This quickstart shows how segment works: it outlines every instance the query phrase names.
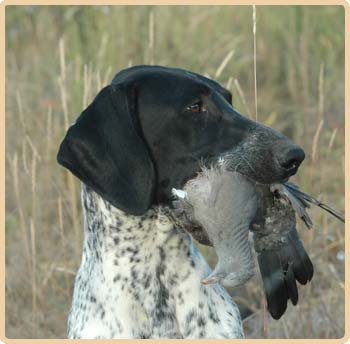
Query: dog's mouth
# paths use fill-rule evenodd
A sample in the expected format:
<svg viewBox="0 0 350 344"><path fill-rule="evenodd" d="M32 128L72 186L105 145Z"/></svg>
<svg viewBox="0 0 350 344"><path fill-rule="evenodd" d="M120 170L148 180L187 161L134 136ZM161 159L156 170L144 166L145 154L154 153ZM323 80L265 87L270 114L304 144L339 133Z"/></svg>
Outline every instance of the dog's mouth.
<svg viewBox="0 0 350 344"><path fill-rule="evenodd" d="M250 133L249 137L243 140L232 149L225 152L218 157L213 157L211 165L224 165L227 170L237 172L258 183L264 184L281 183L285 182L289 178L297 173L298 169L305 157L304 151L297 145L282 135L270 128L257 129Z"/></svg>
<svg viewBox="0 0 350 344"><path fill-rule="evenodd" d="M252 155L248 156L242 154L239 149L237 150L226 153L219 157L212 158L207 160L206 168L213 167L223 167L228 171L240 173L252 182L257 184L268 185L275 183L283 183L288 181L290 177L296 174L300 164L294 163L287 167L280 166L279 162L271 158L267 159L267 154L261 153L261 157L258 159L252 159Z"/></svg>

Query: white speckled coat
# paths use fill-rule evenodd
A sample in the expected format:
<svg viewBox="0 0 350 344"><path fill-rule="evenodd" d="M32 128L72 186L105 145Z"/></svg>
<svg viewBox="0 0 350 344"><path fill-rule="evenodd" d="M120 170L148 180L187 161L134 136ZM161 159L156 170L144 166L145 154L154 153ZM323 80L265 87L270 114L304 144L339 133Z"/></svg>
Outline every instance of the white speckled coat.
<svg viewBox="0 0 350 344"><path fill-rule="evenodd" d="M162 208L152 208L143 216L128 215L109 204L89 188L83 185L82 194L85 225L85 236L82 262L76 277L72 306L68 321L68 338L243 338L243 332L241 319L238 308L224 288L218 284L205 286L199 282L210 273L210 269L202 256L195 247L189 234L176 227Z"/></svg>

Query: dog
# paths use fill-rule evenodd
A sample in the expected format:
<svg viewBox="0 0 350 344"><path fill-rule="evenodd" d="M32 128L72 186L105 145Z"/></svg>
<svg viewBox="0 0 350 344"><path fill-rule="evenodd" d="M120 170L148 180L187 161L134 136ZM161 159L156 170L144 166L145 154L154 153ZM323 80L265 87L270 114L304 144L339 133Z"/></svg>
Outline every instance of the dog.
<svg viewBox="0 0 350 344"><path fill-rule="evenodd" d="M158 66L135 66L119 72L108 86L102 90L68 130L60 146L57 158L59 163L72 172L82 183L82 198L85 234L82 261L76 276L72 305L68 320L68 338L240 338L244 336L240 314L236 304L220 284L204 285L199 282L210 273L210 268L194 245L191 237L202 239L200 228L186 231L177 221L171 206L173 188L181 189L187 181L194 179L203 164L214 165L223 159L231 159L237 171L259 183L282 182L295 174L305 155L302 149L280 133L241 115L232 107L232 94L213 80L187 70Z"/></svg>

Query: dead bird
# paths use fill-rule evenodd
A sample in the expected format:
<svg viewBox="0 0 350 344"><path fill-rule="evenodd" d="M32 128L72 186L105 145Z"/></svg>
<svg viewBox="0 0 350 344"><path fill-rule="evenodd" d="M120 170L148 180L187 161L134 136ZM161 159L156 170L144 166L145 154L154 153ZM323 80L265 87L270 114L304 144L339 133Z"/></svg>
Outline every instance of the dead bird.
<svg viewBox="0 0 350 344"><path fill-rule="evenodd" d="M315 204L328 211L339 219L343 220L342 215L314 198L300 191L296 185L291 183L264 185L253 182L239 173L227 170L224 166L204 170L197 177L186 184L183 191L173 190L177 198L174 202L174 206L177 217L181 219L187 230L198 240L202 243L214 246L218 257L218 263L212 273L201 282L205 284L220 282L225 286L235 286L245 283L254 273L254 263L248 239L249 228L253 233L254 245L263 281L269 311L273 318L279 319L286 310L288 299L295 305L298 301L298 291L296 281L304 285L313 278L313 265L305 250L296 230L296 214L303 220L308 228L312 228L313 224L306 210L310 203ZM201 229L204 228L205 235Z"/></svg>
<svg viewBox="0 0 350 344"><path fill-rule="evenodd" d="M174 204L179 214L183 214L190 223L199 225L203 227L216 251L218 258L218 263L212 273L202 281L203 285L219 282L225 286L235 286L245 283L254 273L254 264L248 238L250 223L255 217L257 209L258 194L253 185L246 177L236 172L232 172L220 167L205 170L194 179L185 184L184 194L174 191L179 200Z"/></svg>

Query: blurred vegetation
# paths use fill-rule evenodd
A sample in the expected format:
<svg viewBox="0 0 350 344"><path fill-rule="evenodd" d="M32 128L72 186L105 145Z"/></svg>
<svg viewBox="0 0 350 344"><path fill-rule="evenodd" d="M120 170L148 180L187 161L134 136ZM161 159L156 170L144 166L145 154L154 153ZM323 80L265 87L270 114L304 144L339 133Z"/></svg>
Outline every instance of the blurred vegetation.
<svg viewBox="0 0 350 344"><path fill-rule="evenodd" d="M79 195L79 182L57 165L55 158L58 146L68 126L104 85L109 83L115 73L128 66L139 64L157 64L187 69L213 77L232 91L235 107L245 115L255 118L252 13L252 6L6 6L6 336L12 338L64 338L66 334L66 318L70 305L75 272L80 262L83 231ZM257 82L258 120L287 134L305 149L307 158L295 179L305 191L344 211L344 8L340 6L257 6ZM299 306L290 306L280 322L267 318L267 333L263 334L262 285L258 275L243 287L232 291L246 319L244 323L247 338L258 338L266 335L270 338L335 338L344 336L344 226L317 209L311 209L316 229L307 233L300 224L300 233L315 265L315 275L311 284L301 288ZM200 247L211 264L215 263L215 255L212 249Z"/></svg>

